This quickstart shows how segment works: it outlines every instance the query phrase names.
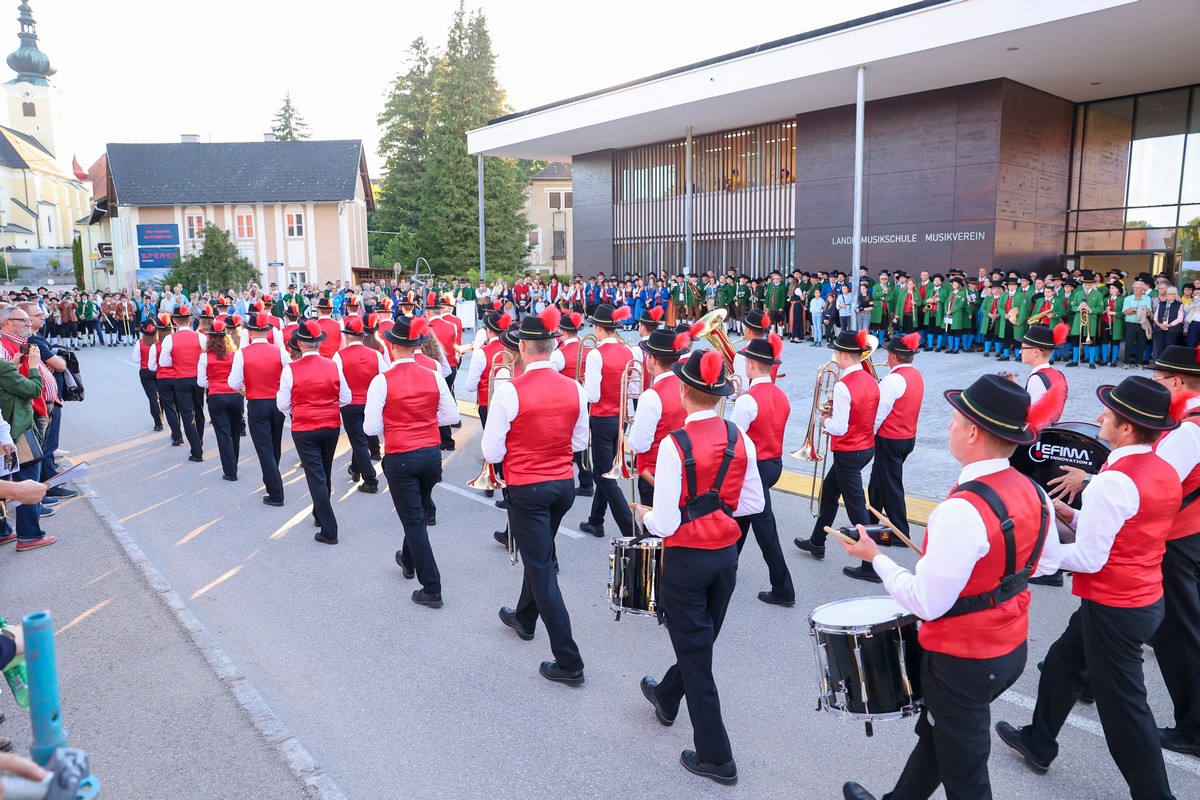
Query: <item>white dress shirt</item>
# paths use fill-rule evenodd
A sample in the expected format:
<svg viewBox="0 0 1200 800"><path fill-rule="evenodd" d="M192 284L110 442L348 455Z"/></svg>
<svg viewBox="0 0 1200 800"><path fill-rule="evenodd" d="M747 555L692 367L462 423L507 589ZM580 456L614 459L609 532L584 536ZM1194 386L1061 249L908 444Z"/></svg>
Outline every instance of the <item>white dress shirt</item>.
<svg viewBox="0 0 1200 800"><path fill-rule="evenodd" d="M364 412L364 420L363 431L370 436L382 436L384 432L383 410L388 398L387 379L385 373L399 364L414 363L412 358L398 359L385 371L373 378L368 388ZM440 373L434 372L439 392L439 400L437 410L437 425L442 426L451 425L460 421L460 414L457 403L451 394L444 378ZM391 399L397 402L404 402L403 396Z"/></svg>
<svg viewBox="0 0 1200 800"><path fill-rule="evenodd" d="M874 431L877 432L893 409L895 402L903 396L907 389L907 383L903 373L903 369L912 369L912 364L899 364L879 381L880 395L879 405L874 423Z"/></svg>
<svg viewBox="0 0 1200 800"><path fill-rule="evenodd" d="M512 423L519 411L519 401L517 392L511 381L505 381L499 385L490 401L488 419L482 435L481 446L483 457L489 463L497 464L503 462L507 449L507 437ZM588 407L583 388L575 383L579 396L579 414L572 432L571 452L579 452L587 449L590 433ZM525 368L525 374L538 369L555 369L547 359L528 364Z"/></svg>
<svg viewBox="0 0 1200 800"><path fill-rule="evenodd" d="M586 397L590 403L598 403L600 399L603 363L603 358L599 351L599 346L611 343L623 345L623 341L615 337L610 336L601 340L596 348L589 349L585 358L585 371L584 388Z"/></svg>
<svg viewBox="0 0 1200 800"><path fill-rule="evenodd" d="M772 383L769 375L753 379L742 394L735 401L730 420L744 432L747 432L752 423L756 420L759 409L756 401L750 394L748 389L756 385Z"/></svg>
<svg viewBox="0 0 1200 800"><path fill-rule="evenodd" d="M678 449L670 443L665 442L658 450L655 473L654 507L644 516L644 526L651 535L662 538L673 535L678 529L682 521L680 504L683 499L683 469ZM742 432L738 432L744 444L747 461L744 481L733 516L738 517L754 514L763 510L765 502L761 480L756 465L756 450L753 442ZM685 424L716 417L715 411L707 410L691 414L685 419Z"/></svg>
<svg viewBox="0 0 1200 800"><path fill-rule="evenodd" d="M630 348L633 362L637 363L643 371L645 367L645 351L638 345L646 338L639 335L637 340L628 344ZM629 399L636 399L641 396L643 389L643 378L645 374L644 372L634 374L630 381L627 395Z"/></svg>
<svg viewBox="0 0 1200 800"><path fill-rule="evenodd" d="M1180 425L1161 439L1156 446L1156 453L1174 468L1183 482L1200 461L1200 425L1188 423ZM1185 410L1191 412L1200 409L1200 397L1193 397L1186 403Z"/></svg>
<svg viewBox="0 0 1200 800"><path fill-rule="evenodd" d="M482 379L487 371L487 356L483 349L482 345L475 347L472 353L472 357L467 372L466 391L469 393L477 393L481 379ZM490 343L493 337L489 334L484 344Z"/></svg>
<svg viewBox="0 0 1200 800"><path fill-rule="evenodd" d="M560 346L551 353L549 361L557 371L562 372L566 366L565 356L563 354L563 348L569 344L578 341L577 337L564 338L560 343Z"/></svg>
<svg viewBox="0 0 1200 800"><path fill-rule="evenodd" d="M277 405L280 411L285 414L290 414L292 409L292 396L293 378L291 364L284 365L280 378L280 385L277 396ZM339 378L340 384L338 401L340 406L348 405L352 398L352 394L346 382L340 363L335 362ZM319 351L313 351L303 352L301 358L320 357Z"/></svg>
<svg viewBox="0 0 1200 800"><path fill-rule="evenodd" d="M379 373L385 372L388 368L388 364L380 351L374 351L378 360L377 368ZM343 365L339 352L334 354L332 360L338 365L339 373L343 372ZM360 341L352 341L347 344L347 347L355 347L353 346L365 347L364 343Z"/></svg>
<svg viewBox="0 0 1200 800"><path fill-rule="evenodd" d="M653 447L655 433L663 412L662 401L657 386L662 380L674 374L672 372L665 372L655 376L650 388L640 398L626 443L630 450L636 454L645 453Z"/></svg>
<svg viewBox="0 0 1200 800"><path fill-rule="evenodd" d="M173 366L172 355L173 337L174 333L167 335L159 344L158 357L158 363L169 368Z"/></svg>
<svg viewBox="0 0 1200 800"><path fill-rule="evenodd" d="M746 357L740 353L736 353L733 362L733 371L739 382L734 386L741 386L743 392L747 389L750 383L746 370Z"/></svg>
<svg viewBox="0 0 1200 800"><path fill-rule="evenodd" d="M825 420L823 426L827 433L833 436L842 436L848 432L849 420L852 400L850 392L845 382L845 378L855 372L863 369L860 362L846 369L834 387L832 413L831 417Z"/></svg>
<svg viewBox="0 0 1200 800"><path fill-rule="evenodd" d="M1075 513L1070 526L1077 531L1076 542L1069 544L1062 544L1059 556L1061 569L1082 573L1096 573L1105 566L1117 534L1128 520L1138 512L1140 505L1139 491L1131 478L1120 472L1110 469L1097 473L1083 489L1081 509ZM1113 449L1105 463L1112 466L1125 456L1150 452L1151 448L1146 445L1129 445Z"/></svg>
<svg viewBox="0 0 1200 800"><path fill-rule="evenodd" d="M207 350L201 353L197 365L197 385L202 388L208 388L207 369Z"/></svg>
<svg viewBox="0 0 1200 800"><path fill-rule="evenodd" d="M158 365L157 361L158 343L153 344L149 347L147 365L149 370L157 371ZM140 366L140 357L138 360Z"/></svg>
<svg viewBox="0 0 1200 800"><path fill-rule="evenodd" d="M964 498L951 498L939 504L930 515L926 532L925 555L919 559L914 572L910 572L882 553L873 558L873 565L889 594L906 610L925 620L938 619L951 608L967 584L977 562L989 553L990 547L985 522L974 506ZM1007 459L987 459L963 466L958 479L959 485L1002 471L1010 466ZM1058 537L1052 523L1034 576L1052 574L1057 568ZM1044 497L1052 521L1054 512L1049 499Z"/></svg>
<svg viewBox="0 0 1200 800"><path fill-rule="evenodd" d="M1039 377L1035 377L1037 373L1049 367L1049 363L1043 363L1032 368L1029 378L1027 379L1025 387L1030 397L1031 405L1034 403L1048 391L1045 381Z"/></svg>
<svg viewBox="0 0 1200 800"><path fill-rule="evenodd" d="M285 367L290 363L290 359L285 352L263 339L254 339L250 344L234 353L233 360L228 381L229 387L237 391L245 387L245 368L243 351L250 347L268 347L275 351L278 355L281 365Z"/></svg>

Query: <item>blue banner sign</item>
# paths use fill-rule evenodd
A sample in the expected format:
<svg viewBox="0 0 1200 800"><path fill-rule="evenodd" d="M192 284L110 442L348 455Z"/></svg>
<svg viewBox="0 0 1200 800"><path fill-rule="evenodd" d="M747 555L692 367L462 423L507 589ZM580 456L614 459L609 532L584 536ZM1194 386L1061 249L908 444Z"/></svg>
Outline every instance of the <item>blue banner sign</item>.
<svg viewBox="0 0 1200 800"><path fill-rule="evenodd" d="M139 246L176 246L180 244L178 224L137 224L137 241Z"/></svg>
<svg viewBox="0 0 1200 800"><path fill-rule="evenodd" d="M176 247L141 247L139 251L139 269L161 269L170 268L173 262L180 257L180 249Z"/></svg>

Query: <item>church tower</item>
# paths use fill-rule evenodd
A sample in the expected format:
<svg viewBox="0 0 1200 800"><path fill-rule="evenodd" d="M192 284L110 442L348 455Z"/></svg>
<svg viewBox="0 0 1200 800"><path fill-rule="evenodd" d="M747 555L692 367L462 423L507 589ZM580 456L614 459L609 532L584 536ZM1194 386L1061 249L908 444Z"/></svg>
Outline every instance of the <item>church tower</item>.
<svg viewBox="0 0 1200 800"><path fill-rule="evenodd" d="M6 64L18 75L3 86L6 98L7 126L34 139L51 153L57 156L55 137L56 105L56 91L47 79L55 73L48 57L38 47L35 21L28 0L22 0L18 7L20 28L19 37L20 47L7 56Z"/></svg>

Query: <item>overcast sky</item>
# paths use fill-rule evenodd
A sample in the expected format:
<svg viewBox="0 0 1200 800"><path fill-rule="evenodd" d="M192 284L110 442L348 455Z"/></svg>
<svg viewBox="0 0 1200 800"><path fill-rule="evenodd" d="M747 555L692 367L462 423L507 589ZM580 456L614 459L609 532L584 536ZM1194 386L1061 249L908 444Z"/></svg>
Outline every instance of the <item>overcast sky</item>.
<svg viewBox="0 0 1200 800"><path fill-rule="evenodd" d="M198 133L204 142L260 140L288 90L317 138L359 138L365 141L373 177L378 177L377 119L389 81L403 69L406 47L419 35L440 48L451 22L457 0L387 3L376 0L338 0L332 3L273 3L260 0L210 0L205 4L164 3L160 0L121 0L111 3L53 0L30 0L38 24L39 44L58 71L52 80L62 93L63 117L58 154L69 161L73 151L85 168L100 155L106 142L171 142L182 133ZM771 0L727 5L720 14L701 2L611 0L601 3L549 2L545 0L491 0L466 6L484 9L498 59L498 76L514 109L524 109L901 4L901 0ZM17 48L17 0L0 0L0 49L3 55Z"/></svg>

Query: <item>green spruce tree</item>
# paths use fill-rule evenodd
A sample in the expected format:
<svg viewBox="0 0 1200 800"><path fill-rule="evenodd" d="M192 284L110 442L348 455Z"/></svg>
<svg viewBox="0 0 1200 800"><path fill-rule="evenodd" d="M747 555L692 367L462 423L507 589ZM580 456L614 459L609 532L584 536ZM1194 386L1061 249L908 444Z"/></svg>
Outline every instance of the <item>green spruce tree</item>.
<svg viewBox="0 0 1200 800"><path fill-rule="evenodd" d="M166 285L181 284L187 292L203 291L240 292L252 281L257 281L261 278L258 269L239 253L227 232L210 223L205 225L203 244L199 253L190 254L175 262L164 280Z"/></svg>
<svg viewBox="0 0 1200 800"><path fill-rule="evenodd" d="M291 100L289 91L285 96L284 104L276 114L273 121L271 129L278 141L290 141L303 140L311 138L309 128Z"/></svg>
<svg viewBox="0 0 1200 800"><path fill-rule="evenodd" d="M85 274L84 259L81 238L77 236L73 238L72 247L72 257L74 277L77 288L82 290L85 289Z"/></svg>

